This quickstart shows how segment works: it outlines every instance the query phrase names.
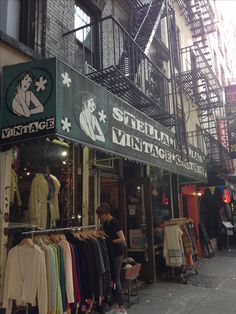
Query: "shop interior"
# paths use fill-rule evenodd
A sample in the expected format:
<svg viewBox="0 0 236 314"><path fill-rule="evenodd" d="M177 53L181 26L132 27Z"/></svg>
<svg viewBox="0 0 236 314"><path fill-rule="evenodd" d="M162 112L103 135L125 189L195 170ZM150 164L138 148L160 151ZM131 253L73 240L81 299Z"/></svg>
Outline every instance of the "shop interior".
<svg viewBox="0 0 236 314"><path fill-rule="evenodd" d="M171 174L159 168L149 167L99 151L90 150L89 165L89 190L88 225L95 225L99 224L95 214L96 206L103 201L110 204L112 215L118 219L125 233L127 241L126 256L131 257L137 262L142 264L141 274L140 278L145 281L154 281L156 276L162 271L162 267L165 263L163 255L164 237L164 223L172 218L171 191ZM13 244L15 235L23 231L41 229L63 228L84 225L83 218L83 183L82 179L83 169L83 147L79 144L72 143L58 138L46 138L35 141L20 143L12 148L11 200L9 218L9 249ZM44 216L35 217L35 209L38 205L37 212L45 212Z"/></svg>

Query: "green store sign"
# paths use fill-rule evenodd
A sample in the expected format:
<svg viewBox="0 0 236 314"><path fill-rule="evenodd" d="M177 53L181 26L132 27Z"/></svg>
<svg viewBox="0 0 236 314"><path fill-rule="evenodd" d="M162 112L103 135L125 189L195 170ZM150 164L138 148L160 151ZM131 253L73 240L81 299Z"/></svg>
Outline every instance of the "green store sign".
<svg viewBox="0 0 236 314"><path fill-rule="evenodd" d="M180 152L176 148L176 139L174 133L134 108L124 101L110 93L72 68L54 58L39 61L4 67L3 78L1 113L1 144L7 144L21 142L28 139L32 139L53 134L102 150L144 163L160 167L198 180L205 181L206 173L204 155L193 146L189 145L189 161L181 160Z"/></svg>

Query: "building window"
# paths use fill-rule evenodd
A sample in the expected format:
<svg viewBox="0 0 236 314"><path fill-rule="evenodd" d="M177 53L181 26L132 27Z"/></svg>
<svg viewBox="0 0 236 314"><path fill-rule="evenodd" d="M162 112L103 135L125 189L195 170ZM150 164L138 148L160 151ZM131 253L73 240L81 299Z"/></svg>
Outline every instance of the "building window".
<svg viewBox="0 0 236 314"><path fill-rule="evenodd" d="M176 24L174 19L172 19L171 22L171 40L172 52L174 65L177 70L180 70L179 57L179 46L180 40L179 35L180 37L180 31Z"/></svg>
<svg viewBox="0 0 236 314"><path fill-rule="evenodd" d="M182 145L183 148L186 144L186 137L185 120L185 114L179 106L177 106L177 119L178 126L177 124L178 135L180 142Z"/></svg>
<svg viewBox="0 0 236 314"><path fill-rule="evenodd" d="M91 6L84 6L80 1L76 1L75 8L74 21L74 25L75 29L85 26L84 28L81 29L76 32L77 45L78 53L77 52L78 60L78 65L82 68L85 63L94 68L96 68L97 61L97 48L99 40L98 30L96 24L90 26L86 26L97 20L98 14Z"/></svg>
<svg viewBox="0 0 236 314"><path fill-rule="evenodd" d="M8 0L4 1L0 1L0 30L4 33L16 39L16 40L20 40L20 22L21 4L21 0L13 0L11 1Z"/></svg>
<svg viewBox="0 0 236 314"><path fill-rule="evenodd" d="M202 130L200 126L196 124L196 128L197 142L197 146L203 153L204 149L204 143L203 134Z"/></svg>
<svg viewBox="0 0 236 314"><path fill-rule="evenodd" d="M77 28L82 27L86 25L91 23L91 16L90 16L78 6L75 6L75 20L74 27ZM90 41L89 39L90 37L91 27L86 27L76 32L76 39L80 41L81 43L86 45L86 46L90 47L89 42ZM87 41L87 45L86 43Z"/></svg>
<svg viewBox="0 0 236 314"><path fill-rule="evenodd" d="M34 42L35 38L35 18L38 6L37 7L38 1L18 0L5 0L0 2L0 30L4 33L21 42L33 49L35 44Z"/></svg>

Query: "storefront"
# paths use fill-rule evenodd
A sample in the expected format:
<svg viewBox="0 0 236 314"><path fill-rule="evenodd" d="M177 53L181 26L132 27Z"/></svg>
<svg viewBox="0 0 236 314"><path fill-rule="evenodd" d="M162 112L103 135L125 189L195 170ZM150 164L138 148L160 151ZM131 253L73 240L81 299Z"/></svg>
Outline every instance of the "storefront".
<svg viewBox="0 0 236 314"><path fill-rule="evenodd" d="M226 238L226 233L224 229L223 222L230 222L234 227L235 221L235 198L234 185L224 181L225 185L209 186L198 186L199 196L199 205L200 213L199 217L201 222L205 227L209 238L215 250L225 248L227 247ZM230 237L230 241L233 242L235 237Z"/></svg>
<svg viewBox="0 0 236 314"><path fill-rule="evenodd" d="M24 223L24 227L49 229L55 227L63 227L77 225L93 225L98 223L95 211L100 202L106 201L110 203L113 215L119 218L126 233L129 255L142 254L146 280L155 281L155 241L154 230L158 224L174 216L174 194L178 193L179 186L173 182L173 176L180 174L202 182L206 180L204 155L189 145L189 160L183 161L177 146L175 136L172 132L113 95L81 74L58 60L53 58L44 60L8 66L3 69L1 119L1 151L0 155L1 189L0 197L1 205L1 217L4 221L2 228L1 255L9 247L8 235L11 231L11 226ZM38 195L39 188L45 181L47 177L47 186L52 186L52 195L47 191L42 195ZM1 279L4 272L4 259L1 259Z"/></svg>

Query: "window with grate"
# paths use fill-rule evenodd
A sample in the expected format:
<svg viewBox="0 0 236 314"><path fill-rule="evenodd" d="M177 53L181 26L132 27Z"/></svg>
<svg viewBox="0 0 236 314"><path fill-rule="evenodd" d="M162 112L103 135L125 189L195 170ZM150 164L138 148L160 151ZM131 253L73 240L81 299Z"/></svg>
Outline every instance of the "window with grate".
<svg viewBox="0 0 236 314"><path fill-rule="evenodd" d="M204 149L204 143L203 134L202 130L200 126L196 124L196 128L197 140L197 146L203 153Z"/></svg>
<svg viewBox="0 0 236 314"><path fill-rule="evenodd" d="M177 70L180 70L179 55L179 50L180 34L180 30L177 26L174 18L172 18L171 23L171 40L172 56L174 65Z"/></svg>

